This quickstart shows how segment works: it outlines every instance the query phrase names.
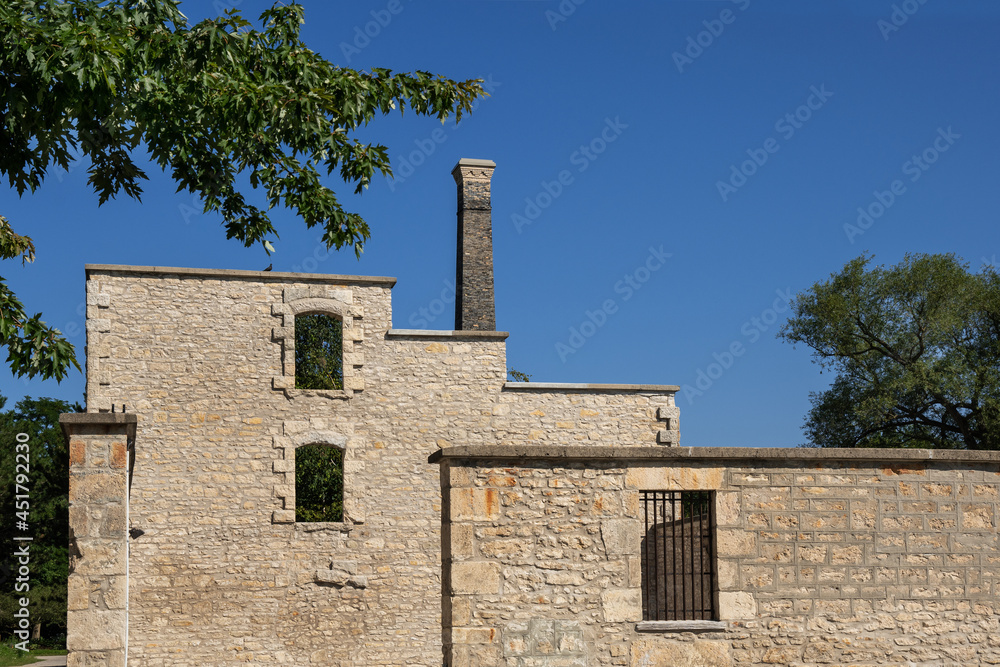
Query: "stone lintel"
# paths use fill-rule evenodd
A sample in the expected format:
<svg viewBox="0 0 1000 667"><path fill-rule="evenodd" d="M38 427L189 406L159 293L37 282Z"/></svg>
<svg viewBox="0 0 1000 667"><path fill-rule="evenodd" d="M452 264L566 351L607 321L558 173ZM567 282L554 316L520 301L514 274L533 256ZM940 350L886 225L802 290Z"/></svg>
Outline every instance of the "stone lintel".
<svg viewBox="0 0 1000 667"><path fill-rule="evenodd" d="M640 464L651 463L666 465L683 461L766 461L774 464L788 462L842 462L877 466L898 463L938 461L952 463L1000 463L1000 451L908 449L769 448L737 447L622 447L523 445L476 445L450 447L436 451L428 459L429 464L447 461L504 460L618 461Z"/></svg>

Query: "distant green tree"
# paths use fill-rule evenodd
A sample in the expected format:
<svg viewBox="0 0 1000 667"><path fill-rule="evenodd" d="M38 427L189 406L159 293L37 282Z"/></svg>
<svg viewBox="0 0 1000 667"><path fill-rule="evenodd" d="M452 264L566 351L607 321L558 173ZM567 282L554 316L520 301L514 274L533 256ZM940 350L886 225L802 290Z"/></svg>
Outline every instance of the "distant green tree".
<svg viewBox="0 0 1000 667"><path fill-rule="evenodd" d="M950 254L907 255L898 265L869 267L872 258L865 255L849 262L843 270L795 297L792 316L778 335L791 343L804 343L813 349L814 361L837 374L829 390L811 394L812 407L803 427L812 445L823 447L916 447L1000 450L1000 274L987 265L978 273L970 273L968 266Z"/></svg>
<svg viewBox="0 0 1000 667"><path fill-rule="evenodd" d="M428 72L394 73L387 69L354 70L331 64L299 39L305 11L299 3L278 3L260 13L258 30L237 9L190 26L175 0L7 0L0 7L0 173L20 195L38 189L51 168L64 169L82 154L88 165L89 181L101 204L121 193L139 200L146 175L133 156L153 161L176 181L177 188L199 196L205 211L221 214L229 238L270 251L277 234L269 213L279 205L291 209L308 227L321 226L326 247L350 248L360 255L370 227L360 215L346 211L322 178L335 172L358 194L378 175L392 176L387 147L356 136L374 118L407 108L418 115L460 119L485 92L481 80L454 81ZM0 344L8 349L8 365L15 374L61 379L76 362L72 345L57 331L27 312L14 293L0 279ZM0 215L0 259L34 260L35 249L31 238L17 234ZM248 200L246 184L261 191L261 204Z"/></svg>
<svg viewBox="0 0 1000 667"><path fill-rule="evenodd" d="M59 424L59 413L83 411L81 406L54 399L26 397L15 405L15 409L0 413L0 492L0 504L5 518L0 524L0 547L4 556L0 573L0 634L6 638L14 632L13 615L21 596L31 599L29 607L35 632L43 637L63 636L66 631L68 556L68 447ZM28 494L28 531L19 530L15 522L16 466L24 460L17 460L15 445L18 433L28 434L29 473ZM17 563L9 557L22 542L15 542L14 536L30 536L30 591L22 592L15 591ZM0 409L7 400L0 396Z"/></svg>
<svg viewBox="0 0 1000 667"><path fill-rule="evenodd" d="M343 389L343 355L342 324L340 320L332 316L321 313L315 313L295 316L295 388L300 389Z"/></svg>
<svg viewBox="0 0 1000 667"><path fill-rule="evenodd" d="M297 447L295 455L296 511L296 522L327 522L343 520L343 451L335 447L319 445Z"/></svg>

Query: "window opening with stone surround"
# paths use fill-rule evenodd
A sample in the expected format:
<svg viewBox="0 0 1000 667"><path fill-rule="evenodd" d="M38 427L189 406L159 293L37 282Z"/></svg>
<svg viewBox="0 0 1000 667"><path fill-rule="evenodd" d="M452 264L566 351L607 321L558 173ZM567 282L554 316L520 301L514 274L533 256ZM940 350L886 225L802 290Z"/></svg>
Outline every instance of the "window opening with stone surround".
<svg viewBox="0 0 1000 667"><path fill-rule="evenodd" d="M640 491L645 528L640 555L643 621L718 620L715 600L715 572L712 493L705 491Z"/></svg>
<svg viewBox="0 0 1000 667"><path fill-rule="evenodd" d="M343 450L333 446L323 445L306 445L297 448L295 452L295 522L343 522Z"/></svg>
<svg viewBox="0 0 1000 667"><path fill-rule="evenodd" d="M306 313L297 315L294 320L295 336L295 388L324 390L343 389L343 340L341 320L327 313Z"/></svg>

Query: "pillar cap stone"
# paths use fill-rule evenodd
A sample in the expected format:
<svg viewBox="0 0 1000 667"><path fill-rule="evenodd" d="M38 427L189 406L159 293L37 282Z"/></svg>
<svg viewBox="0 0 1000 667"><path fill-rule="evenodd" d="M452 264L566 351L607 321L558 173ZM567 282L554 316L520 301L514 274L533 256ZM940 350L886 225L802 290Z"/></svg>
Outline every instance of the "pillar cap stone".
<svg viewBox="0 0 1000 667"><path fill-rule="evenodd" d="M460 170L461 167L485 168L492 169L496 168L496 163L491 160L465 158L461 158L453 169L452 172L453 175Z"/></svg>
<svg viewBox="0 0 1000 667"><path fill-rule="evenodd" d="M121 432L131 437L135 437L137 422L137 415L133 413L62 413L59 420L64 434L68 438L75 434Z"/></svg>

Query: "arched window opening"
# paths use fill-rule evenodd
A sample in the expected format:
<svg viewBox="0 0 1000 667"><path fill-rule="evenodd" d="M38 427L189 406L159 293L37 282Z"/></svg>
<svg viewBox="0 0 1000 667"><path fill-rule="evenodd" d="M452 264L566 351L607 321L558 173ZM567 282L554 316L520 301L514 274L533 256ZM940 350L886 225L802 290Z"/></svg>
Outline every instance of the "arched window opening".
<svg viewBox="0 0 1000 667"><path fill-rule="evenodd" d="M296 316L294 321L295 335L295 389L343 389L342 321L335 317L324 313L310 313Z"/></svg>
<svg viewBox="0 0 1000 667"><path fill-rule="evenodd" d="M308 445L297 448L295 452L295 516L297 522L343 522L343 450L333 446L317 445Z"/></svg>

